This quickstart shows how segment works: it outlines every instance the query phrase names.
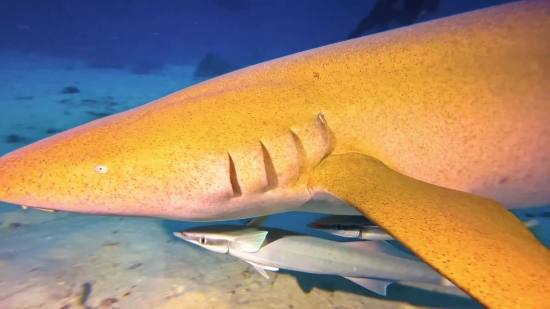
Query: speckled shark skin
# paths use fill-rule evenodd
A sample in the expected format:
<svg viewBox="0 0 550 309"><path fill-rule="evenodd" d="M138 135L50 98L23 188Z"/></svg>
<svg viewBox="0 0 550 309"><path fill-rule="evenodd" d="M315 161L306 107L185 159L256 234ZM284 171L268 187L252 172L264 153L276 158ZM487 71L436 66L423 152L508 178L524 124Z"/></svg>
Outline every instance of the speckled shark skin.
<svg viewBox="0 0 550 309"><path fill-rule="evenodd" d="M550 303L550 260L548 252L507 209L550 204L550 1L520 1L322 47L249 67L188 88L135 109L92 122L12 152L0 159L0 200L32 207L84 213L156 217L196 221L211 221L256 216L295 210L315 196L320 199L330 197L344 201L372 220L458 286L490 308L539 308ZM343 208L334 207L336 215Z"/></svg>

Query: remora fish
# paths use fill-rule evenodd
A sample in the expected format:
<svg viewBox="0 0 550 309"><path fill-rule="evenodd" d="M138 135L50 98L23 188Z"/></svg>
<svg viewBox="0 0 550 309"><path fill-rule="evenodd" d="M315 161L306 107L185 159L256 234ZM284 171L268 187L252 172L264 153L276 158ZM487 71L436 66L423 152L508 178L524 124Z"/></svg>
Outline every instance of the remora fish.
<svg viewBox="0 0 550 309"><path fill-rule="evenodd" d="M313 229L321 231L338 236L348 238L355 238L369 240L393 240L394 238L385 231L363 216L350 216L334 215L330 216L324 217L309 224L307 226Z"/></svg>
<svg viewBox="0 0 550 309"><path fill-rule="evenodd" d="M362 241L342 243L272 228L244 227L233 225L216 225L195 227L182 232L175 232L174 235L188 242L218 253L227 253L250 264L265 278L269 278L265 270L276 271L283 269L318 274L326 274L342 276L378 294L385 295L387 286L393 282L405 281L438 285L453 285L438 273L420 260L393 247L384 241Z"/></svg>
<svg viewBox="0 0 550 309"><path fill-rule="evenodd" d="M24 147L0 158L0 201L45 209L107 215L142 216L195 221L210 221L244 218L296 210L322 211L331 214L347 214L351 204L354 214L361 213L470 295L489 308L543 308L550 303L550 253L508 209L550 204L550 52L550 0L514 2L334 44L263 63L203 82L143 106L80 126ZM341 201L322 208L320 203L303 204L312 200Z"/></svg>
<svg viewBox="0 0 550 309"><path fill-rule="evenodd" d="M325 232L334 235L347 238L353 238L369 240L393 240L394 238L389 234L366 218L362 216L331 215L317 220L307 225L309 227L316 230ZM537 228L539 227L539 221L535 219L531 219L523 222L527 228L533 232Z"/></svg>

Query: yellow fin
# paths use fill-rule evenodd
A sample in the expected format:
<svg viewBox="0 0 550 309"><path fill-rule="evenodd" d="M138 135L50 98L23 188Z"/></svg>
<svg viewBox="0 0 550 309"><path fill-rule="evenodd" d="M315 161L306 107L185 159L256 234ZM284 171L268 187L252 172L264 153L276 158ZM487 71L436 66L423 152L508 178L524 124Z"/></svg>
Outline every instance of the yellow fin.
<svg viewBox="0 0 550 309"><path fill-rule="evenodd" d="M393 170L377 159L360 153L347 153L328 156L313 172L308 187L313 192L327 192L350 204L460 288L488 308L534 308L548 308L550 301L550 251L539 242L519 219L503 206L492 200L470 194L433 185L411 178Z"/></svg>

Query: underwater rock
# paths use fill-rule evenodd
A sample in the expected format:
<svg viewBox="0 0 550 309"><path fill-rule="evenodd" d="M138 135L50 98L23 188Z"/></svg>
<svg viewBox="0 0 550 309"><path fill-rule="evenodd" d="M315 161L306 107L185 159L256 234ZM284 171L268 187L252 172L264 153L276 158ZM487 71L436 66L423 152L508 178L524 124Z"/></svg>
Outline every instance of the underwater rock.
<svg viewBox="0 0 550 309"><path fill-rule="evenodd" d="M8 227L10 229L15 229L20 227L23 225L20 223L15 222L8 224L7 228Z"/></svg>
<svg viewBox="0 0 550 309"><path fill-rule="evenodd" d="M86 113L99 119L100 118L106 117L111 115L114 113L103 112L87 111L86 112Z"/></svg>
<svg viewBox="0 0 550 309"><path fill-rule="evenodd" d="M27 138L23 136L15 134L11 134L5 137L7 138L5 139L6 143L21 143L27 141Z"/></svg>
<svg viewBox="0 0 550 309"><path fill-rule="evenodd" d="M46 133L49 134L55 134L63 131L65 130L53 128L50 128L46 130Z"/></svg>
<svg viewBox="0 0 550 309"><path fill-rule="evenodd" d="M251 273L249 270L244 270L246 271L241 272L241 275L242 279L250 279L252 274Z"/></svg>
<svg viewBox="0 0 550 309"><path fill-rule="evenodd" d="M107 96L100 101L92 99L83 99L79 102L81 102L83 106L98 106L105 105L110 106L110 107L119 105L119 103L112 100L114 99L114 98L110 96Z"/></svg>
<svg viewBox="0 0 550 309"><path fill-rule="evenodd" d="M207 54L199 63L194 73L194 78L211 78L228 73L235 70L234 66L230 64L227 60L213 54Z"/></svg>
<svg viewBox="0 0 550 309"><path fill-rule="evenodd" d="M102 109L108 112L115 112L119 111L115 108L121 104L118 102L114 101L114 97L110 96L101 97L96 99L83 98L79 100L76 100L72 98L68 99L63 99L57 102L60 104L65 105L71 107L89 107L93 109Z"/></svg>
<svg viewBox="0 0 550 309"><path fill-rule="evenodd" d="M110 307L119 301L117 298L107 298L102 300L98 308L99 309L105 309L112 308Z"/></svg>
<svg viewBox="0 0 550 309"><path fill-rule="evenodd" d="M63 89L61 93L64 94L70 94L79 93L80 91L77 87L73 86L68 86L64 88Z"/></svg>
<svg viewBox="0 0 550 309"><path fill-rule="evenodd" d="M92 285L90 282L86 282L77 288L75 292L76 300L77 304L81 306L85 306L92 292Z"/></svg>

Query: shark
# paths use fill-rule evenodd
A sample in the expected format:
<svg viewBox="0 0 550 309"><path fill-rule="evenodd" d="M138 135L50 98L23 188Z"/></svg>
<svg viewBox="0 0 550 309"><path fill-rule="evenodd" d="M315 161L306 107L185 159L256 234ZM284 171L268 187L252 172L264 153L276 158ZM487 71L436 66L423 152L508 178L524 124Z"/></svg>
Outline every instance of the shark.
<svg viewBox="0 0 550 309"><path fill-rule="evenodd" d="M363 287L383 296L387 296L387 287L394 282L412 282L455 287L449 281L422 261L380 240L368 241L338 242L288 231L283 229L263 227L252 222L246 226L230 225L222 225L200 226L172 233L177 237L187 242L217 253L228 254L248 263L265 278L270 279L266 270L275 271L282 269L318 274L339 275Z"/></svg>
<svg viewBox="0 0 550 309"><path fill-rule="evenodd" d="M97 120L44 139L0 157L0 201L47 210L103 215L138 216L204 222L253 217L298 210L341 215L362 214L449 280L488 308L543 308L550 303L550 253L509 209L543 206L550 203L550 35L550 1L524 0L448 17L356 39L336 43L268 61L202 82L131 110Z"/></svg>

